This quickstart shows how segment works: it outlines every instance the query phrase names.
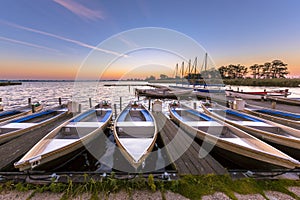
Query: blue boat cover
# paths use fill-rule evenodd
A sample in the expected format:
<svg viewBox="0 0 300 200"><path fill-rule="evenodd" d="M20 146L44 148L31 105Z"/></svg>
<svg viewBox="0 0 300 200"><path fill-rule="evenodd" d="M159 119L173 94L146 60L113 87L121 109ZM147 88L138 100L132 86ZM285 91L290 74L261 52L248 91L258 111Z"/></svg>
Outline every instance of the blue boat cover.
<svg viewBox="0 0 300 200"><path fill-rule="evenodd" d="M201 118L207 121L212 121L212 118L202 113L200 113L194 110L188 110L186 111Z"/></svg>
<svg viewBox="0 0 300 200"><path fill-rule="evenodd" d="M252 121L259 122L264 122L264 121L257 118L246 115L243 114L232 110L225 110L226 114L229 114L237 116L242 118L245 119Z"/></svg>
<svg viewBox="0 0 300 200"><path fill-rule="evenodd" d="M105 115L100 121L101 122L106 122L109 118L109 117L112 112L110 109L109 111L107 111Z"/></svg>
<svg viewBox="0 0 300 200"><path fill-rule="evenodd" d="M30 116L22 117L22 118L11 121L11 123L19 123L29 120L45 115L51 114L52 113L56 111L53 110L48 110L34 114L28 115Z"/></svg>
<svg viewBox="0 0 300 200"><path fill-rule="evenodd" d="M300 119L300 115L289 113L284 112L280 111L275 111L266 109L262 109L260 110L256 110L259 112L269 114L279 115L285 117L295 118L296 119Z"/></svg>
<svg viewBox="0 0 300 200"><path fill-rule="evenodd" d="M82 120L90 115L96 111L94 110L91 110L87 111L81 114L77 117L70 121L71 122L78 122L82 121Z"/></svg>
<svg viewBox="0 0 300 200"><path fill-rule="evenodd" d="M176 117L177 118L182 121L184 121L182 117L177 113L175 109L172 109L171 111Z"/></svg>
<svg viewBox="0 0 300 200"><path fill-rule="evenodd" d="M129 112L129 109L125 109L127 110L123 110L120 114L118 118L118 121L122 121L120 122L125 121L125 118Z"/></svg>
<svg viewBox="0 0 300 200"><path fill-rule="evenodd" d="M20 111L14 110L12 111L5 111L1 113L0 112L0 117L4 117L10 115L12 115L20 113Z"/></svg>
<svg viewBox="0 0 300 200"><path fill-rule="evenodd" d="M141 110L142 113L146 120L147 121L153 121L153 119L150 114L147 110Z"/></svg>

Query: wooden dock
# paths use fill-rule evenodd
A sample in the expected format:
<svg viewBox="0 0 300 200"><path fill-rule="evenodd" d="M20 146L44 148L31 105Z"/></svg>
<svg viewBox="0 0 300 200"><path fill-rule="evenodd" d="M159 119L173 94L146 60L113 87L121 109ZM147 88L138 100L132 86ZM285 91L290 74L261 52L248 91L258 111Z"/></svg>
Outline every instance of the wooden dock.
<svg viewBox="0 0 300 200"><path fill-rule="evenodd" d="M217 161L209 154L204 158L199 158L200 145L195 142L191 137L176 125L162 113L153 113L156 120L161 137L164 143L171 160L172 160L177 170L179 175L184 175L191 174L195 175L212 174L224 174L228 173L226 169Z"/></svg>
<svg viewBox="0 0 300 200"><path fill-rule="evenodd" d="M0 146L0 152L1 156L0 161L0 171L17 171L15 170L13 164L32 148L39 140L43 138L46 134L59 125L64 121L72 117L74 115L70 114L69 114L65 116L54 122L39 128L32 131L29 131L18 137L8 142L1 145Z"/></svg>

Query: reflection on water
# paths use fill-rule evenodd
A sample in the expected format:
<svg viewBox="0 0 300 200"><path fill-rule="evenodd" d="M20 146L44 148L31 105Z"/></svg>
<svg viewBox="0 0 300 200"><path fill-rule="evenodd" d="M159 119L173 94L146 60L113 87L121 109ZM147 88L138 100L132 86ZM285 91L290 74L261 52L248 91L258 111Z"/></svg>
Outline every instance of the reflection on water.
<svg viewBox="0 0 300 200"><path fill-rule="evenodd" d="M94 105L101 100L105 99L109 100L113 103L116 103L119 108L120 97L122 97L122 107L126 105L131 100L135 98L134 92L136 87L121 86L103 87L104 84L112 83L112 82L97 82L78 82L77 83L71 82L24 82L20 85L0 87L0 96L5 107L7 109L27 104L28 98L32 98L32 103L38 102L43 103L46 108L54 106L58 104L58 98L61 97L64 103L68 100L74 100L82 104L82 110L88 109L89 105L89 98L93 98L92 99L93 106ZM125 84L129 82L121 82L121 84ZM114 84L119 82L113 82ZM140 85L139 88L143 88Z"/></svg>

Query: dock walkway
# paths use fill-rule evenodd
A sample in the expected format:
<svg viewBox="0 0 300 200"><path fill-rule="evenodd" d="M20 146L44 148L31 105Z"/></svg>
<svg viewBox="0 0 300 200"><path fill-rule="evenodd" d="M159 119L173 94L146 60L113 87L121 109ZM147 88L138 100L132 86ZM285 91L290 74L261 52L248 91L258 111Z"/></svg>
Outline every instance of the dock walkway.
<svg viewBox="0 0 300 200"><path fill-rule="evenodd" d="M153 113L154 118L155 117L161 137L164 143L171 160L174 161L174 164L179 174L179 175L194 174L192 175L215 174L224 174L228 173L226 169L217 161L209 154L204 158L199 158L200 145L195 142L192 138L176 125L162 113Z"/></svg>

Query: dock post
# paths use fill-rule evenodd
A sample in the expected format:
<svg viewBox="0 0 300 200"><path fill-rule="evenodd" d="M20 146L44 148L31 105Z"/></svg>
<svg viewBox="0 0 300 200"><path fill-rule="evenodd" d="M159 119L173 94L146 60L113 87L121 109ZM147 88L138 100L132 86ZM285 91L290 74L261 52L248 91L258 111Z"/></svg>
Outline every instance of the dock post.
<svg viewBox="0 0 300 200"><path fill-rule="evenodd" d="M32 105L31 106L32 113L35 113L35 107L36 106Z"/></svg>
<svg viewBox="0 0 300 200"><path fill-rule="evenodd" d="M31 105L31 98L28 98L28 105Z"/></svg>
<svg viewBox="0 0 300 200"><path fill-rule="evenodd" d="M78 107L78 112L81 113L81 108L82 110L81 105L82 104L79 104Z"/></svg>
<svg viewBox="0 0 300 200"><path fill-rule="evenodd" d="M271 108L274 109L276 108L276 101L272 101Z"/></svg>
<svg viewBox="0 0 300 200"><path fill-rule="evenodd" d="M60 96L58 99L59 103L59 105L62 105L62 101Z"/></svg>
<svg viewBox="0 0 300 200"><path fill-rule="evenodd" d="M90 109L92 106L92 101L90 97L89 99L89 103Z"/></svg>
<svg viewBox="0 0 300 200"><path fill-rule="evenodd" d="M122 97L120 97L120 111L122 111Z"/></svg>
<svg viewBox="0 0 300 200"><path fill-rule="evenodd" d="M196 111L197 107L197 103L195 101L193 104L193 107Z"/></svg>
<svg viewBox="0 0 300 200"><path fill-rule="evenodd" d="M117 117L117 107L115 103L114 105L115 116L115 120Z"/></svg>

